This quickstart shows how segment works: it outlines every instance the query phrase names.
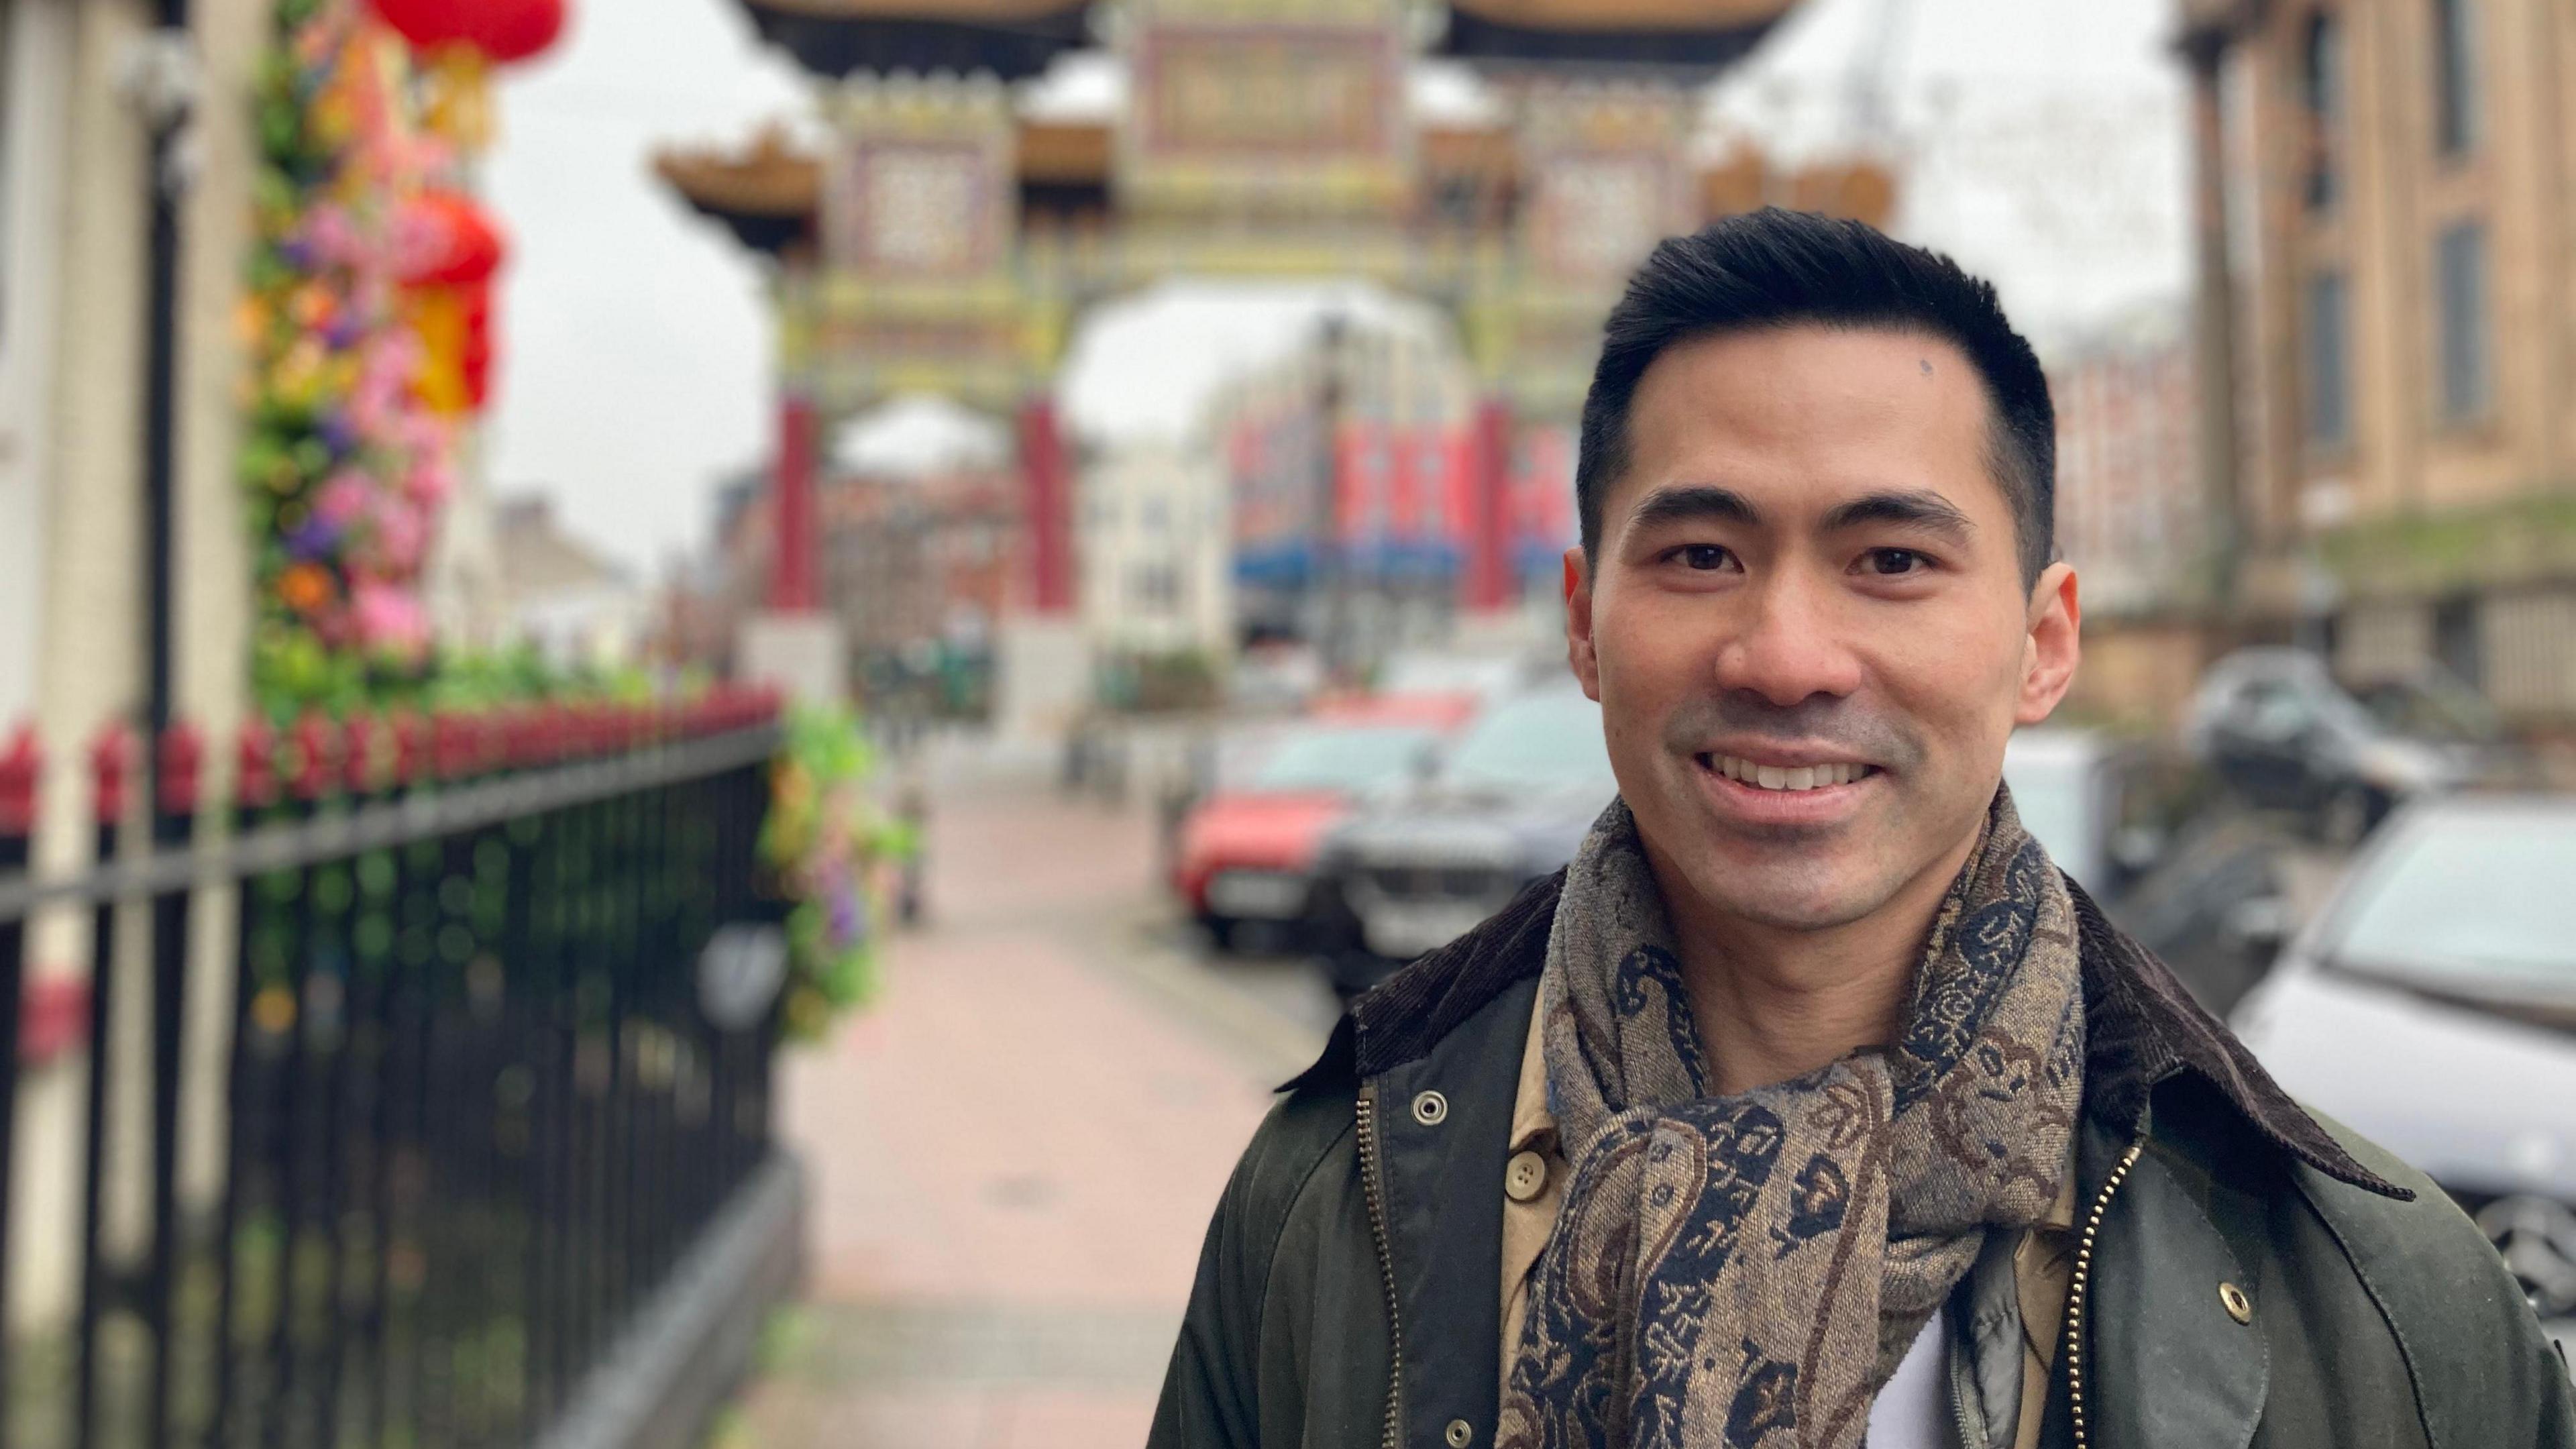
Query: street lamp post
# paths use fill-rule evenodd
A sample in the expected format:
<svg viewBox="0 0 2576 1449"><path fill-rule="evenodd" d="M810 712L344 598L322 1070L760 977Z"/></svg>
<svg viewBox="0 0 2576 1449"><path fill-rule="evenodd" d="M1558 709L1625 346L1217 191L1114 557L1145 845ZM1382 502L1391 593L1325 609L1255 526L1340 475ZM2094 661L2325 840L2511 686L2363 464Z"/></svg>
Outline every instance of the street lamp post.
<svg viewBox="0 0 2576 1449"><path fill-rule="evenodd" d="M1320 323L1316 412L1318 439L1316 477L1317 493L1314 572L1321 605L1319 649L1328 674L1337 678L1348 665L1349 584L1342 554L1341 479L1342 458L1341 437L1346 385L1343 369L1344 344L1348 330L1348 321L1338 310L1326 312Z"/></svg>

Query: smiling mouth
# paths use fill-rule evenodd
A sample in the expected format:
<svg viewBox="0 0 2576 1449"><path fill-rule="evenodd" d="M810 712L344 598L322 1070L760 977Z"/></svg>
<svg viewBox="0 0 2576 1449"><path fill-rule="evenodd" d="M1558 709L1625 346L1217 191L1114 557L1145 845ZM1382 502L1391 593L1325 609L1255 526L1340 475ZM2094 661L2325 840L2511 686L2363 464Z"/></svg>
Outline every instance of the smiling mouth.
<svg viewBox="0 0 2576 1449"><path fill-rule="evenodd" d="M1769 765L1722 754L1702 753L1695 757L1702 768L1745 785L1770 791L1799 792L1851 784L1879 773L1878 767L1859 763L1841 762L1791 767Z"/></svg>

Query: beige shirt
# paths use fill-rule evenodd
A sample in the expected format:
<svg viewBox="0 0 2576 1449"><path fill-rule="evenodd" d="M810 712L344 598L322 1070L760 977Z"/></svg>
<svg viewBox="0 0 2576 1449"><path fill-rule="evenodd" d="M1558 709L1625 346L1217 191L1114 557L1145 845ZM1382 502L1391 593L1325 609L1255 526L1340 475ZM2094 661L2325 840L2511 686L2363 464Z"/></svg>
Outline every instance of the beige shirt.
<svg viewBox="0 0 2576 1449"><path fill-rule="evenodd" d="M1507 1383L1527 1309L1533 1270L1551 1236L1570 1174L1547 1101L1539 1006L1534 1005L1513 1111L1501 1238L1502 1370ZM2014 1449L2036 1449L2056 1342L2071 1277L2075 1239L2075 1188L2072 1170L2044 1222L2024 1232L2014 1259L2024 1338L2023 1386Z"/></svg>

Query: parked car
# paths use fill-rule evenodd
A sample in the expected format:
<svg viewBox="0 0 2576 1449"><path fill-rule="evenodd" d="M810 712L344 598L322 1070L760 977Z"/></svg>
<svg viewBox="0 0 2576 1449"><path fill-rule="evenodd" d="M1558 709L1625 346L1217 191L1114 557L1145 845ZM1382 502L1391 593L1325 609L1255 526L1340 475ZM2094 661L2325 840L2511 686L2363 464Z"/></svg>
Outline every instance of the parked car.
<svg viewBox="0 0 2576 1449"><path fill-rule="evenodd" d="M2452 796L2402 808L2352 867L2327 905L2232 1016L2235 1030L2289 1092L2374 1139L2434 1178L2487 1230L2541 1313L2563 1337L2576 1314L2576 890L2576 798L2521 794Z"/></svg>
<svg viewBox="0 0 2576 1449"><path fill-rule="evenodd" d="M2516 761L2492 715L2466 691L2432 673L2383 680L2370 689L2370 706L2337 684L2320 658L2306 651L2269 647L2240 650L2210 667L2184 726L2186 744L2233 791L2255 806L2297 812L2327 843L2355 845L2397 805L2410 798L2478 782L2512 778Z"/></svg>
<svg viewBox="0 0 2576 1449"><path fill-rule="evenodd" d="M1327 842L1325 866L1357 921L1360 936L1352 948L1327 954L1323 961L1336 989L1347 995L1368 988L1401 963L1444 945L1504 905L1522 886L1568 862L1591 824L1616 793L1597 705L1568 684L1507 698L1473 726L1419 787L1389 798L1357 817Z"/></svg>
<svg viewBox="0 0 2576 1449"><path fill-rule="evenodd" d="M2092 730L2066 727L2041 727L2018 731L2008 743L2002 771L2024 825L2048 852L2052 860L2096 896L2108 900L2121 895L2136 878L2156 862L2174 826L2174 811L2184 807L2172 764L2139 743Z"/></svg>
<svg viewBox="0 0 2576 1449"><path fill-rule="evenodd" d="M1319 888L1316 855L1323 838L1369 794L1397 786L1425 771L1446 729L1445 717L1398 709L1380 716L1346 705L1323 717L1274 728L1237 754L1251 755L1229 772L1218 766L1211 787L1189 806L1178 827L1172 862L1172 886L1219 949L1233 949L1246 935L1261 936L1264 944L1328 948L1351 934L1337 892Z"/></svg>

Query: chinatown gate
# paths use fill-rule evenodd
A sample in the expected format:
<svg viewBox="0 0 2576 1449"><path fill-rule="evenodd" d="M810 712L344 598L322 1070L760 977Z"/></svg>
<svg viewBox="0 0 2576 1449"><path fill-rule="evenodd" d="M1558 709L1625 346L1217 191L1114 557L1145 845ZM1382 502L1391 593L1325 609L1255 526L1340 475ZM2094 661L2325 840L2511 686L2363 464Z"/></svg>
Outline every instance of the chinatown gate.
<svg viewBox="0 0 2576 1449"><path fill-rule="evenodd" d="M1751 151L1704 168L1691 148L1703 84L1746 53L1796 0L792 0L740 0L763 35L825 81L826 149L803 153L772 131L736 152L666 152L656 162L665 183L773 266L779 356L770 612L743 641L750 669L830 681L836 644L817 594L814 488L822 428L900 392L932 392L1015 420L1024 497L1025 609L1003 627L1000 688L1022 720L1069 704L1089 683L1075 623L1071 467L1051 391L1067 339L1087 307L1166 278L1361 278L1435 303L1453 317L1480 395L1467 438L1458 604L1467 611L1500 609L1518 593L1503 497L1520 437L1576 420L1605 314L1628 272L1659 237L1772 202L1881 221L1892 205L1892 178L1866 162L1778 175ZM1072 123L1021 116L1011 87L1084 47L1105 47L1125 63L1128 99L1113 118ZM1481 124L1420 123L1408 101L1408 69L1424 54L1473 64L1501 103Z"/></svg>

